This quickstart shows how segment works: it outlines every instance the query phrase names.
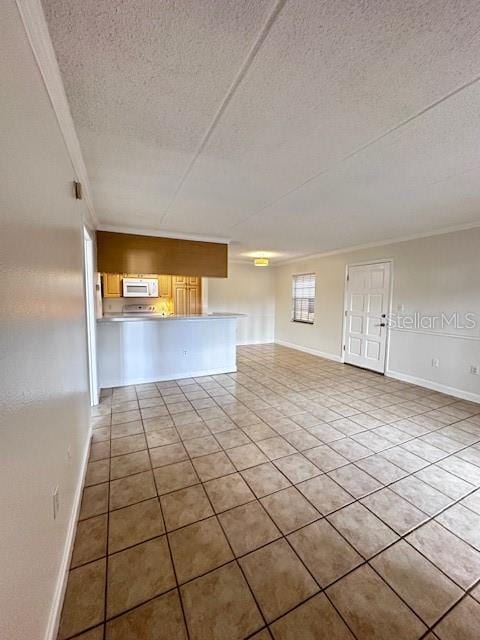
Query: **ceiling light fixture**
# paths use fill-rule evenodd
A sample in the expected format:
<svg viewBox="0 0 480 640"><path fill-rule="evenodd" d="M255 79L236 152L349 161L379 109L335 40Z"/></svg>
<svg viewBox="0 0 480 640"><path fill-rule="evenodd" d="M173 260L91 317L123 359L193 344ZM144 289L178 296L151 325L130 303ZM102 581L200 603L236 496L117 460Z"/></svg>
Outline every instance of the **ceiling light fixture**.
<svg viewBox="0 0 480 640"><path fill-rule="evenodd" d="M254 265L258 267L265 267L269 265L269 259L267 258L255 258L254 261Z"/></svg>

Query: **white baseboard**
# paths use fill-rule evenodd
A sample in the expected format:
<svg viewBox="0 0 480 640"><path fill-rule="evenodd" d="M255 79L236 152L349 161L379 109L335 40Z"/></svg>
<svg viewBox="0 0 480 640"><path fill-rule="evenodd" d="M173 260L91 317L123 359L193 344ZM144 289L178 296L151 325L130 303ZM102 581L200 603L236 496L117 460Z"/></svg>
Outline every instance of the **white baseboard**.
<svg viewBox="0 0 480 640"><path fill-rule="evenodd" d="M436 391L468 401L480 403L480 394L473 393L432 381L395 371L389 370L385 372L385 376L409 383L435 391Z"/></svg>
<svg viewBox="0 0 480 640"><path fill-rule="evenodd" d="M218 375L237 372L237 368L236 365L231 367L214 369L209 369L196 371L182 372L174 372L166 376L161 376L142 378L132 378L128 380L114 379L116 380L102 380L101 383L102 388L109 388L152 383L166 381L197 377Z"/></svg>
<svg viewBox="0 0 480 640"><path fill-rule="evenodd" d="M409 383L448 395L472 402L480 403L480 394L473 393L445 385L392 370L385 371L385 376ZM342 362L341 356L323 352L313 349L285 341L276 339L275 343L283 346L337 362Z"/></svg>
<svg viewBox="0 0 480 640"><path fill-rule="evenodd" d="M68 576L75 537L78 518L80 510L82 494L88 462L92 430L89 426L86 447L84 453L70 517L64 549L53 600L45 635L45 640L56 640L58 631L64 598L68 580Z"/></svg>
<svg viewBox="0 0 480 640"><path fill-rule="evenodd" d="M341 356L333 354L324 352L285 341L276 339L275 342L276 344L297 350L303 352L316 356L327 359L337 362L341 362Z"/></svg>

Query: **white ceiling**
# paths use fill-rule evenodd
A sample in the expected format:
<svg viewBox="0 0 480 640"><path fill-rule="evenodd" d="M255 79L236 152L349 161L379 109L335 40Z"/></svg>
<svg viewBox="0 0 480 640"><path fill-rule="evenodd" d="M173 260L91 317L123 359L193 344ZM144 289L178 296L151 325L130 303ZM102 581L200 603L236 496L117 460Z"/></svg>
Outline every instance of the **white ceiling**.
<svg viewBox="0 0 480 640"><path fill-rule="evenodd" d="M271 251L283 258L321 252L441 229L480 221L480 45L480 4L471 0L324 0L140 0L44 0L45 12L90 179L96 213L102 225L231 238L234 257L253 251Z"/></svg>

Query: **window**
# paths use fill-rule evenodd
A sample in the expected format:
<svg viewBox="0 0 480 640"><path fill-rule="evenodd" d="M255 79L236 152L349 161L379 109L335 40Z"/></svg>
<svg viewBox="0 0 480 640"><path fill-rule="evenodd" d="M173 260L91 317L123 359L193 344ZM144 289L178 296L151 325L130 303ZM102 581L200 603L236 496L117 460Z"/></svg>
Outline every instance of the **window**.
<svg viewBox="0 0 480 640"><path fill-rule="evenodd" d="M315 274L311 273L309 274L293 275L292 290L293 308L292 321L313 324L314 320L315 292Z"/></svg>

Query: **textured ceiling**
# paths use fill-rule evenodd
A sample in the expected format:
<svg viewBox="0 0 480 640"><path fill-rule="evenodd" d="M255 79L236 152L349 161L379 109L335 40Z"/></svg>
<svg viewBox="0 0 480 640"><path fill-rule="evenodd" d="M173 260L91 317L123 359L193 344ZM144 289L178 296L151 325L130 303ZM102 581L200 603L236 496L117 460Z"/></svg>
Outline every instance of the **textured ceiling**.
<svg viewBox="0 0 480 640"><path fill-rule="evenodd" d="M282 257L321 252L480 221L480 45L480 4L471 0L365 0L361 1L333 0L164 0L44 0L45 12L90 179L97 214L101 224L231 238L234 256L257 250L277 252Z"/></svg>

